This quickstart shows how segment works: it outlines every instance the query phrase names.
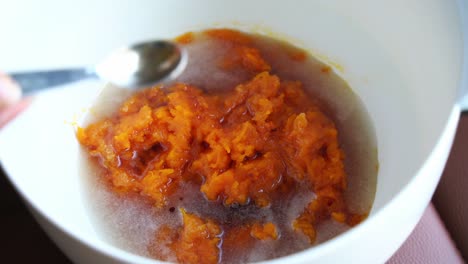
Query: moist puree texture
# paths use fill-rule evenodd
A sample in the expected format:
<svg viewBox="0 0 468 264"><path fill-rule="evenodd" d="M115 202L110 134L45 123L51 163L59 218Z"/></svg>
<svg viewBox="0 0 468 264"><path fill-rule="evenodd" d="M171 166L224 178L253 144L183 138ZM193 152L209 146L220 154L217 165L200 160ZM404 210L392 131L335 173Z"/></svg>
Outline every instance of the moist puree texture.
<svg viewBox="0 0 468 264"><path fill-rule="evenodd" d="M250 250L252 243L289 239L299 236L306 237L310 244L314 244L317 236L317 225L330 220L350 226L357 225L367 214L354 214L348 210L344 196L348 184L344 164L345 154L340 146L337 128L316 99L306 93L301 81L282 79L274 74L274 70L253 43L251 35L228 29L214 29L200 32L203 37L223 43L227 51L219 59L217 67L229 71L241 71L251 77L246 81L227 88L207 90L182 82L151 87L135 93L125 100L113 114L77 130L77 138L89 155L100 169L100 177L104 178L111 190L119 195L138 195L159 210L168 210L181 216L176 226L161 225L154 234L154 238L147 246L151 256L158 259L190 263L216 263L225 262L234 255ZM294 218L281 222L259 216L275 204L305 192L309 194L300 211ZM172 201L184 198L184 188L189 185L186 192L199 192L207 206L224 207L224 216L192 211ZM182 46L197 41L197 36L188 32L176 39ZM306 59L306 53L300 50L289 55L292 60L301 61ZM331 69L324 66L321 73L328 74ZM236 212L246 210L254 217Z"/></svg>

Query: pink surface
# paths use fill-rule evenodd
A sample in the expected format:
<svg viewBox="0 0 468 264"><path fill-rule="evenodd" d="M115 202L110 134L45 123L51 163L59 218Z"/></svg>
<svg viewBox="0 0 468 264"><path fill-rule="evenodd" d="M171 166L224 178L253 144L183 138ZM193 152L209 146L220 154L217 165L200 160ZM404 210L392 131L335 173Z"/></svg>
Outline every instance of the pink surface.
<svg viewBox="0 0 468 264"><path fill-rule="evenodd" d="M403 264L410 263L415 264L446 263L455 264L464 262L451 238L433 205L431 204L426 210L421 220L406 242L402 246L398 251L386 264Z"/></svg>

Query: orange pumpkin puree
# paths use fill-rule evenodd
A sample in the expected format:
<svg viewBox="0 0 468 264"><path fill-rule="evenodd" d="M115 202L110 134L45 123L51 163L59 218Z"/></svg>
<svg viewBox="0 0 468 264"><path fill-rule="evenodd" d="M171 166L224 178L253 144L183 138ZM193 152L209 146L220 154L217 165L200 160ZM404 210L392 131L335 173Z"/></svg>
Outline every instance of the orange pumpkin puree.
<svg viewBox="0 0 468 264"><path fill-rule="evenodd" d="M170 249L175 253L177 261L181 263L199 263L201 264L218 263L219 249L221 242L221 238L222 231L220 227L211 220L205 220L193 214L187 213L183 208L181 210L183 225L176 233L167 226L163 226L159 231L157 235L156 243L164 243L166 247ZM160 251L153 251L154 248L160 248L158 247L150 247L148 251L159 258L167 260L170 256L166 252Z"/></svg>
<svg viewBox="0 0 468 264"><path fill-rule="evenodd" d="M291 182L306 185L315 196L296 219L290 224L290 228L306 235L312 244L316 237L316 225L331 218L342 223L355 224L361 220L347 211L343 196L346 185L346 176L344 168L344 154L338 142L338 132L333 122L305 92L300 82L281 79L270 72L271 68L251 42L248 36L236 31L219 29L204 31L207 36L224 40L232 47L232 52L225 58L220 58L220 68L244 67L253 73L251 80L240 84L228 91L205 91L186 83L178 83L168 87L156 86L135 93L123 103L115 114L78 130L77 135L79 141L104 170L110 185L118 193L137 193L149 199L158 208L165 207L170 196L176 192L182 182L192 182L197 184L207 200L223 203L225 207L253 204L260 209L268 207L277 194L291 192ZM250 239L265 240L275 240L281 237L280 230L272 223L249 223L223 231L222 224L201 215L195 215L180 208L183 222L180 229L160 228L155 240L168 245L181 263L219 263L221 255L221 244L235 246ZM190 33L178 38L181 43L192 43L194 36ZM164 254L154 253L158 258L167 259ZM302 61L302 54L297 54L298 59Z"/></svg>

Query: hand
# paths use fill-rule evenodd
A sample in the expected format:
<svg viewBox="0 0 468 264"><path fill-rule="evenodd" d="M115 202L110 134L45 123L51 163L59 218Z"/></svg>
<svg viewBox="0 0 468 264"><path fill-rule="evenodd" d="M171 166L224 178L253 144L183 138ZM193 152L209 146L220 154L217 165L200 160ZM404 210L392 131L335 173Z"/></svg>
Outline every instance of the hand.
<svg viewBox="0 0 468 264"><path fill-rule="evenodd" d="M0 73L0 129L4 126L28 106L30 102L30 98L21 98L21 90L19 86L12 79L6 75Z"/></svg>

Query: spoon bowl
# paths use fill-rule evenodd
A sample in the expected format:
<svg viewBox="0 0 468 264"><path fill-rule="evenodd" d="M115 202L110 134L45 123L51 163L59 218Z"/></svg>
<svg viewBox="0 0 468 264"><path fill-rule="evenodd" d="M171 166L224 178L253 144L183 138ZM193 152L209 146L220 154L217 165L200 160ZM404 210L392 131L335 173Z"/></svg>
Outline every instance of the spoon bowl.
<svg viewBox="0 0 468 264"><path fill-rule="evenodd" d="M117 50L95 67L95 72L100 79L105 80L115 85L126 88L136 88L153 84L164 80L176 78L183 70L187 63L187 56L183 49L172 42L157 40L155 41L145 42L133 45L130 47Z"/></svg>

